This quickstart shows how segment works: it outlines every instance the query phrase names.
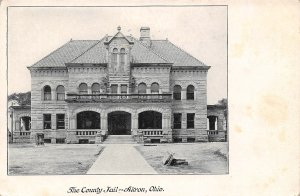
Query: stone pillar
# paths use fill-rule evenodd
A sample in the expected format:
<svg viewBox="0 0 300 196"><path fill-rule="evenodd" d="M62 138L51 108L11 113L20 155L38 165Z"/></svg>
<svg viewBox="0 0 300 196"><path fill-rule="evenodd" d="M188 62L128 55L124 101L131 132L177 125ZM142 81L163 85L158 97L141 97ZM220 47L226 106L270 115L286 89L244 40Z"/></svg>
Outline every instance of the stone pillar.
<svg viewBox="0 0 300 196"><path fill-rule="evenodd" d="M51 87L51 100L56 100L56 89L52 89Z"/></svg>
<svg viewBox="0 0 300 196"><path fill-rule="evenodd" d="M150 87L147 86L146 90L146 94L151 94L151 90Z"/></svg>
<svg viewBox="0 0 300 196"><path fill-rule="evenodd" d="M223 130L223 119L219 117L217 119L217 130Z"/></svg>
<svg viewBox="0 0 300 196"><path fill-rule="evenodd" d="M108 115L106 114L101 114L101 129L106 130L107 130L108 124L107 126L108 120L107 122Z"/></svg>
<svg viewBox="0 0 300 196"><path fill-rule="evenodd" d="M215 129L213 130L218 130L218 117L216 115L215 120Z"/></svg>
<svg viewBox="0 0 300 196"><path fill-rule="evenodd" d="M167 141L168 142L172 142L172 137L171 120L171 110L167 112L164 112L162 115L162 122L163 136L163 140Z"/></svg>
<svg viewBox="0 0 300 196"><path fill-rule="evenodd" d="M70 119L69 125L69 129L72 130L76 129L76 117L72 116Z"/></svg>
<svg viewBox="0 0 300 196"><path fill-rule="evenodd" d="M51 114L51 129L57 130L56 129L56 114Z"/></svg>
<svg viewBox="0 0 300 196"><path fill-rule="evenodd" d="M182 89L181 94L181 98L182 100L186 100L186 89Z"/></svg>
<svg viewBox="0 0 300 196"><path fill-rule="evenodd" d="M121 94L121 86L122 85L118 84L117 89L117 93L120 94Z"/></svg>
<svg viewBox="0 0 300 196"><path fill-rule="evenodd" d="M209 130L209 118L207 118L207 130Z"/></svg>
<svg viewBox="0 0 300 196"><path fill-rule="evenodd" d="M138 130L138 114L136 113L132 113L131 118L131 126L132 136L133 136L135 141L139 141Z"/></svg>

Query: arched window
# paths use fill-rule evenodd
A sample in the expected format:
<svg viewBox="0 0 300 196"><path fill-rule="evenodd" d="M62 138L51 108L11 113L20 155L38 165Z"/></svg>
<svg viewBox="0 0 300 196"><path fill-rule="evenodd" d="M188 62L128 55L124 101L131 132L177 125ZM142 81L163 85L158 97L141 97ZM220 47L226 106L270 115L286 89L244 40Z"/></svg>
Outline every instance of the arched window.
<svg viewBox="0 0 300 196"><path fill-rule="evenodd" d="M79 86L79 93L82 94L87 94L88 92L88 87L86 83L81 83Z"/></svg>
<svg viewBox="0 0 300 196"><path fill-rule="evenodd" d="M159 92L159 84L157 83L152 83L151 86L151 93L158 94Z"/></svg>
<svg viewBox="0 0 300 196"><path fill-rule="evenodd" d="M187 100L194 100L194 91L195 89L193 85L189 85L187 88L186 95Z"/></svg>
<svg viewBox="0 0 300 196"><path fill-rule="evenodd" d="M113 69L116 70L117 66L117 61L118 49L116 48L113 49L112 57L111 61Z"/></svg>
<svg viewBox="0 0 300 196"><path fill-rule="evenodd" d="M44 100L51 100L51 87L47 85L44 87Z"/></svg>
<svg viewBox="0 0 300 196"><path fill-rule="evenodd" d="M99 94L100 92L100 84L98 83L93 83L91 87L92 94Z"/></svg>
<svg viewBox="0 0 300 196"><path fill-rule="evenodd" d="M181 90L182 90L181 86L177 85L175 85L173 89L173 98L176 100L181 100Z"/></svg>
<svg viewBox="0 0 300 196"><path fill-rule="evenodd" d="M126 49L122 48L120 50L120 65L122 70L124 70L125 62L125 50Z"/></svg>
<svg viewBox="0 0 300 196"><path fill-rule="evenodd" d="M140 83L138 86L138 93L141 94L146 94L146 89L147 87L145 83Z"/></svg>
<svg viewBox="0 0 300 196"><path fill-rule="evenodd" d="M59 85L56 90L57 98L57 100L64 100L65 98L65 90L64 86L60 85Z"/></svg>

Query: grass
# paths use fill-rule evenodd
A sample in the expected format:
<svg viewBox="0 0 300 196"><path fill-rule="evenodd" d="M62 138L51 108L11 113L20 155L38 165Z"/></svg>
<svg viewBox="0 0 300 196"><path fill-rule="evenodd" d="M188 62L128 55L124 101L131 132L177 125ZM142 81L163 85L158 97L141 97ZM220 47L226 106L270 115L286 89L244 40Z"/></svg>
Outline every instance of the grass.
<svg viewBox="0 0 300 196"><path fill-rule="evenodd" d="M220 142L214 143L191 143L163 144L159 144L156 146L136 146L136 148L142 155L151 166L160 174L224 174L228 173L228 143ZM188 165L172 166L167 166L163 165L163 159L170 153L175 153L173 158L181 159L185 159L188 161Z"/></svg>
<svg viewBox="0 0 300 196"><path fill-rule="evenodd" d="M31 144L10 144L8 154L8 162L9 166L8 175L47 175L70 174L85 174L92 165L102 151L104 147L99 145L89 144L74 145L70 144L45 144L45 146L41 146L37 147Z"/></svg>

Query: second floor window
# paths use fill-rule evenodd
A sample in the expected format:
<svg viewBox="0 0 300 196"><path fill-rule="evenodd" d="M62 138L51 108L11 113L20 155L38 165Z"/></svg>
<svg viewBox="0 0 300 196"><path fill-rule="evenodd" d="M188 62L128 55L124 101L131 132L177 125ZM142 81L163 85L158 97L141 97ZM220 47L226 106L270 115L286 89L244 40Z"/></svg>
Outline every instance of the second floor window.
<svg viewBox="0 0 300 196"><path fill-rule="evenodd" d="M157 83L152 83L151 88L151 93L158 94L159 92L159 84Z"/></svg>
<svg viewBox="0 0 300 196"><path fill-rule="evenodd" d="M47 85L47 86L44 87L44 100L51 100L51 87Z"/></svg>
<svg viewBox="0 0 300 196"><path fill-rule="evenodd" d="M146 89L147 87L145 83L140 83L138 86L138 93L141 94L146 94Z"/></svg>
<svg viewBox="0 0 300 196"><path fill-rule="evenodd" d="M194 91L195 89L193 85L189 85L187 88L187 90L186 94L187 92L186 96L187 100L194 100Z"/></svg>
<svg viewBox="0 0 300 196"><path fill-rule="evenodd" d="M121 85L121 93L123 94L127 94L127 85Z"/></svg>
<svg viewBox="0 0 300 196"><path fill-rule="evenodd" d="M100 92L100 84L98 83L94 83L91 88L92 92L92 94L99 94Z"/></svg>
<svg viewBox="0 0 300 196"><path fill-rule="evenodd" d="M112 84L111 87L111 93L113 94L117 94L118 92L117 93L118 87L118 85L114 84Z"/></svg>
<svg viewBox="0 0 300 196"><path fill-rule="evenodd" d="M88 87L86 83L81 83L79 86L79 93L82 94L87 94L88 92Z"/></svg>
<svg viewBox="0 0 300 196"><path fill-rule="evenodd" d="M182 90L181 86L177 85L175 85L173 89L173 98L176 100L181 100L181 88Z"/></svg>
<svg viewBox="0 0 300 196"><path fill-rule="evenodd" d="M58 86L56 90L57 94L57 100L64 100L65 98L65 90L64 86L60 86L62 85Z"/></svg>

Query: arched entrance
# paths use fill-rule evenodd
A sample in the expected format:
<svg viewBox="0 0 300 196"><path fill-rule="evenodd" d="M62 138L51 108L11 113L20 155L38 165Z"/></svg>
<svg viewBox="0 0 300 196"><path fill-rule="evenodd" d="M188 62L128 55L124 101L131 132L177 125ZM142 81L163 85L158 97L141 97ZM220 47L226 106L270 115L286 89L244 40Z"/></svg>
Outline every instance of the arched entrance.
<svg viewBox="0 0 300 196"><path fill-rule="evenodd" d="M77 114L77 129L100 129L100 114L96 112L92 111L84 111Z"/></svg>
<svg viewBox="0 0 300 196"><path fill-rule="evenodd" d="M130 135L131 133L131 114L127 112L121 111L116 111L108 114L108 133L111 135Z"/></svg>

